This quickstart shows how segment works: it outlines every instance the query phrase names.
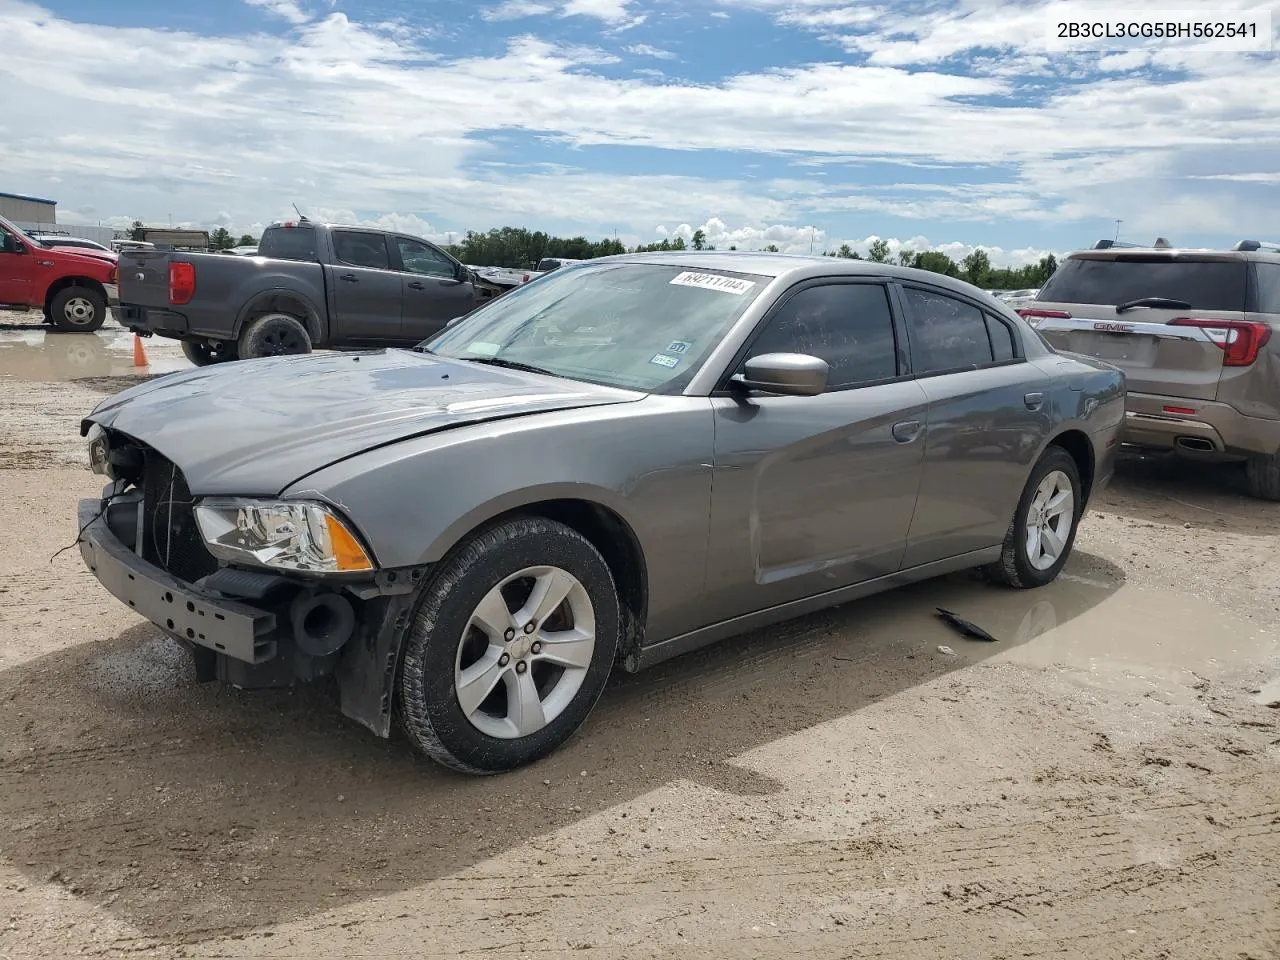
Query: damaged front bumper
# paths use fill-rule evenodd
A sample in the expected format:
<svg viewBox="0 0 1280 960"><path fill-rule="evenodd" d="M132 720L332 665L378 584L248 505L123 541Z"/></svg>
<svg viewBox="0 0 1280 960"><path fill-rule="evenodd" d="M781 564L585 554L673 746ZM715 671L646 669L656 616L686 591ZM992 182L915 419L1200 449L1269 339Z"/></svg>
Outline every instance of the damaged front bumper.
<svg viewBox="0 0 1280 960"><path fill-rule="evenodd" d="M182 580L141 556L135 548L140 501L122 500L108 487L103 498L79 501L79 548L86 566L112 595L193 651L199 680L221 680L246 689L289 686L331 675L337 678L342 712L381 736L389 736L396 666L417 589L426 571L388 571L366 581L309 581L269 572L223 567L193 583Z"/></svg>

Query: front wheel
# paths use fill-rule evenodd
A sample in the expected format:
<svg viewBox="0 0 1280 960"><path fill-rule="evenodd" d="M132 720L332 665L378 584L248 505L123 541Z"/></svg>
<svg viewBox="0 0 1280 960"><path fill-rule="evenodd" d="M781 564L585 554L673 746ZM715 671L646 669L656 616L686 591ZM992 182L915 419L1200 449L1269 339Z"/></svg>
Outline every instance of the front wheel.
<svg viewBox="0 0 1280 960"><path fill-rule="evenodd" d="M201 367L216 363L231 361L237 359L237 344L231 341L220 342L213 346L201 341L182 340L181 345L182 351L186 357L194 366Z"/></svg>
<svg viewBox="0 0 1280 960"><path fill-rule="evenodd" d="M406 644L398 682L400 724L419 751L447 767L469 774L495 774L538 760L564 743L581 726L605 687L621 639L620 601L609 568L595 547L572 528L540 517L510 519L482 533L458 549L426 586Z"/></svg>
<svg viewBox="0 0 1280 960"><path fill-rule="evenodd" d="M93 288L78 286L70 286L64 288L55 295L50 304L48 315L53 326L59 331L87 333L95 331L103 326L107 313L107 304L104 296Z"/></svg>
<svg viewBox="0 0 1280 960"><path fill-rule="evenodd" d="M1000 559L985 569L992 580L1020 589L1043 586L1055 580L1069 559L1083 505L1082 489L1076 462L1062 447L1050 446L1033 468L1016 509L1004 541Z"/></svg>

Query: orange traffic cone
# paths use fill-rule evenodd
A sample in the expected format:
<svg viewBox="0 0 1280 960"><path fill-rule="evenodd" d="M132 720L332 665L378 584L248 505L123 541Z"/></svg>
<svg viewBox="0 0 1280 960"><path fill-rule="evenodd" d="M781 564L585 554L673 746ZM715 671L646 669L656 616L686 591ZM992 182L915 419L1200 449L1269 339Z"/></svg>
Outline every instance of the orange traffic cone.
<svg viewBox="0 0 1280 960"><path fill-rule="evenodd" d="M147 367L148 363L142 343L141 337L135 333L133 347L133 363L134 367Z"/></svg>

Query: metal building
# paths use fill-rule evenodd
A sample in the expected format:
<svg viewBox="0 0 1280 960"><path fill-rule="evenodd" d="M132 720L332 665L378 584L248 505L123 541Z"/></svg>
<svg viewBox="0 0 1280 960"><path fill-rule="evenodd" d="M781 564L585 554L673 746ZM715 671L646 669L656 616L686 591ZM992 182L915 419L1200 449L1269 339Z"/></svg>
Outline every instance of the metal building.
<svg viewBox="0 0 1280 960"><path fill-rule="evenodd" d="M0 192L0 214L21 226L26 224L37 225L56 225L56 201L16 194Z"/></svg>

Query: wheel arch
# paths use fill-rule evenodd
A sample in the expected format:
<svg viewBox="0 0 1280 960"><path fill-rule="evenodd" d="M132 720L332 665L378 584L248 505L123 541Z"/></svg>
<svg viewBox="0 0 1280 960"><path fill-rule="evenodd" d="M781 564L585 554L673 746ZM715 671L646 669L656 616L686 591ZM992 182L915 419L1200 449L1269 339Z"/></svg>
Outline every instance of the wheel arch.
<svg viewBox="0 0 1280 960"><path fill-rule="evenodd" d="M1081 511L1088 504L1093 490L1096 462L1092 441L1087 433L1077 428L1067 428L1054 435L1046 445L1045 449L1056 446L1068 453L1075 462L1082 486L1081 497Z"/></svg>
<svg viewBox="0 0 1280 960"><path fill-rule="evenodd" d="M239 338L246 324L257 317L271 313L284 313L302 321L313 343L319 345L322 341L321 321L319 311L307 296L296 291L280 288L259 292L247 302L238 315L233 332L233 338Z"/></svg>
<svg viewBox="0 0 1280 960"><path fill-rule="evenodd" d="M46 312L51 311L53 299L61 292L70 287L84 287L95 292L103 298L104 302L108 300L106 288L101 282L87 276L66 276L58 279L51 283L46 291L43 306Z"/></svg>
<svg viewBox="0 0 1280 960"><path fill-rule="evenodd" d="M625 663L633 656L642 642L648 607L648 571L643 546L633 527L619 511L599 498L563 491L547 490L539 497L515 504L498 501L472 512L467 519L449 528L434 545L431 554L440 560L486 529L519 516L535 516L561 523L585 537L602 555L612 574L624 612L624 635L619 654Z"/></svg>

